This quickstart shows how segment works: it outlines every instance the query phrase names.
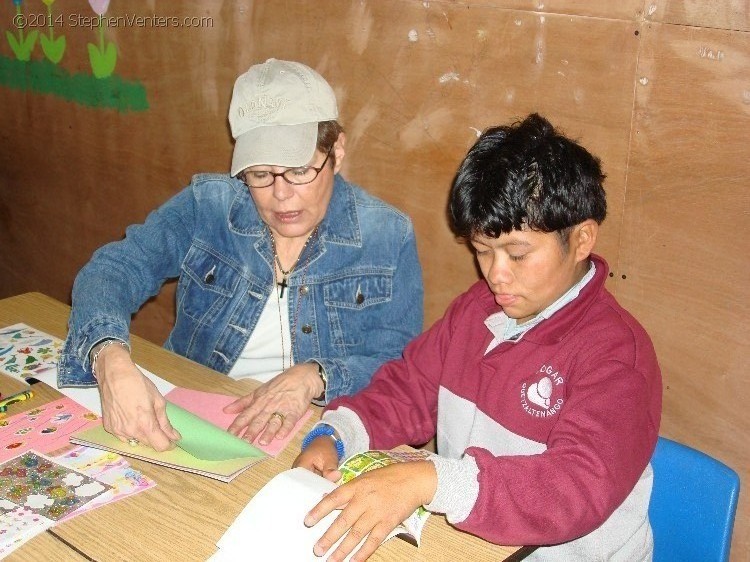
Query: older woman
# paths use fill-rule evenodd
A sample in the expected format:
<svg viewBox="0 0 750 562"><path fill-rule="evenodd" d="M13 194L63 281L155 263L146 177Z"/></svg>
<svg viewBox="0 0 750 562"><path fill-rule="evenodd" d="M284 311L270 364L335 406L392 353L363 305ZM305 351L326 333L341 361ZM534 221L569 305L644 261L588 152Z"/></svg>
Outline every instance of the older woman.
<svg viewBox="0 0 750 562"><path fill-rule="evenodd" d="M344 180L338 173L345 155L345 135L337 120L337 103L331 87L317 72L300 63L272 59L252 67L236 80L228 117L235 142L231 175L205 174L194 176L192 184L149 215L144 224L128 227L124 240L101 247L76 277L68 336L59 366L60 386L100 385L104 427L123 441L139 442L163 451L180 437L166 418L164 398L129 358L129 320L148 298L156 294L167 279L178 278L176 320L165 347L234 378L254 378L264 384L228 406L225 411L238 414L229 431L251 441L259 437L262 444L287 435L311 402L321 403L362 389L382 362L399 356L406 343L421 331L423 318L421 274L412 226L407 216Z"/></svg>

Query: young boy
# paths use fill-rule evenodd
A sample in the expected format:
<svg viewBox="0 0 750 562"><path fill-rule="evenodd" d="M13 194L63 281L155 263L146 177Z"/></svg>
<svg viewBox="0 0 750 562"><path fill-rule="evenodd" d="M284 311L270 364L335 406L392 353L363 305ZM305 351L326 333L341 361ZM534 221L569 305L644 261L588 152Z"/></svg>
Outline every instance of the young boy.
<svg viewBox="0 0 750 562"><path fill-rule="evenodd" d="M449 204L454 231L471 243L484 278L452 303L443 318L407 346L402 359L383 365L363 392L331 402L294 463L336 480L338 459L368 449L390 449L402 444L421 444L437 435L437 454L428 460L392 465L363 475L332 492L312 509L304 523L311 526L334 509L344 510L316 544L315 553L321 555L346 532L350 532L329 560L342 560L369 532L369 536L352 560L366 560L390 530L421 504L434 513L443 513L455 527L501 545L540 545L527 560L584 561L596 560L651 561L653 541L647 514L653 476L649 462L657 439L661 408L661 377L651 340L637 321L620 306L604 286L609 271L605 260L591 253L607 210L600 162L578 144L558 133L546 119L533 113L521 123L488 129L470 150L454 179Z"/></svg>

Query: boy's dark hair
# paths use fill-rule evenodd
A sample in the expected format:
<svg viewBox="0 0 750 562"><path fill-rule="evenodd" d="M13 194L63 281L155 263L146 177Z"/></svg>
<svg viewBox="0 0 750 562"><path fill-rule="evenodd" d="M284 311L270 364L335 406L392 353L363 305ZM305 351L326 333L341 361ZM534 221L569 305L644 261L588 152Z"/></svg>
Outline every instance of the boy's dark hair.
<svg viewBox="0 0 750 562"><path fill-rule="evenodd" d="M606 215L606 198L602 184L604 179L599 160L580 145L562 135L545 119L537 114L531 114L522 121L509 126L496 126L484 131L462 162L453 181L449 202L449 211L454 233L460 237L467 238L479 234L495 238L526 226L534 231L567 233L571 227L590 218L601 224Z"/></svg>

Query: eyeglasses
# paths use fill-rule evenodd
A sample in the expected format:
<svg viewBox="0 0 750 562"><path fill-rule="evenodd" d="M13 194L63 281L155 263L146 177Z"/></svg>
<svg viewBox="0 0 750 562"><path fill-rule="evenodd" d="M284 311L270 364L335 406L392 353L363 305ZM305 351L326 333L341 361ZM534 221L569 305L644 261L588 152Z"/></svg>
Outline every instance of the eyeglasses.
<svg viewBox="0 0 750 562"><path fill-rule="evenodd" d="M329 159L333 146L328 151L325 159L319 167L307 166L288 168L282 172L278 173L267 170L259 170L247 169L236 176L247 186L251 188L265 188L273 185L277 176L281 177L288 183L294 185L303 185L308 184L315 180L326 164Z"/></svg>

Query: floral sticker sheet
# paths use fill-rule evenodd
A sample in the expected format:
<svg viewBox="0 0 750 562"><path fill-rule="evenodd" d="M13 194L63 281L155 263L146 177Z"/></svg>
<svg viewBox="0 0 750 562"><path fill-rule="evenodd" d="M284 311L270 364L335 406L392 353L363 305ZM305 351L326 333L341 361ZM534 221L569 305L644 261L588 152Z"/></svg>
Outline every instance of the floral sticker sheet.
<svg viewBox="0 0 750 562"><path fill-rule="evenodd" d="M23 378L33 377L37 374L56 368L58 359L64 342L60 339L22 323L0 329L0 372L13 376Z"/></svg>
<svg viewBox="0 0 750 562"><path fill-rule="evenodd" d="M29 451L0 465L0 500L6 500L53 521L59 520L87 503L111 490L111 486L56 462L33 451Z"/></svg>

